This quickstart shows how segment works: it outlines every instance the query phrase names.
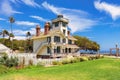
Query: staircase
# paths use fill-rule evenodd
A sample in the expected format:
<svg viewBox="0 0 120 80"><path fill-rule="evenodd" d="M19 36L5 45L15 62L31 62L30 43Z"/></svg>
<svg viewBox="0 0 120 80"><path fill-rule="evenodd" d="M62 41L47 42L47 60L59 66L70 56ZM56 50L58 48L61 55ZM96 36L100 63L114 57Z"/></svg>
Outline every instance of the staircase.
<svg viewBox="0 0 120 80"><path fill-rule="evenodd" d="M44 42L41 42L37 48L34 53L38 54L39 50L43 47L49 43L46 41L42 41Z"/></svg>

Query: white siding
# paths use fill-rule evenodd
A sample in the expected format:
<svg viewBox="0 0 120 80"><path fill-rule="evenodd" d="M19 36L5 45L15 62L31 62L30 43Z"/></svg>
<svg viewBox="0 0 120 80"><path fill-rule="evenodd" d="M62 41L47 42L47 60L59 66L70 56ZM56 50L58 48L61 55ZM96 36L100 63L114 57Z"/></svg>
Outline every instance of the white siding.
<svg viewBox="0 0 120 80"><path fill-rule="evenodd" d="M47 52L47 46L43 47L39 52L38 55L48 55Z"/></svg>
<svg viewBox="0 0 120 80"><path fill-rule="evenodd" d="M38 39L33 41L33 52L37 52L36 51L40 44L47 40L47 38L41 38L43 39Z"/></svg>

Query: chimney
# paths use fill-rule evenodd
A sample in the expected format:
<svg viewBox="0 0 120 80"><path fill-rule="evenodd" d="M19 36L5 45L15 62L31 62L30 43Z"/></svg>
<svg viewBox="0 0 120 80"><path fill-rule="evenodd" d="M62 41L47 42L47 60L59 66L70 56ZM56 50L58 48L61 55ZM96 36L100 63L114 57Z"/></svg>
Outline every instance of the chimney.
<svg viewBox="0 0 120 80"><path fill-rule="evenodd" d="M44 28L45 29L44 32L45 35L48 34L48 33L50 29L50 23L48 22L46 22Z"/></svg>
<svg viewBox="0 0 120 80"><path fill-rule="evenodd" d="M39 36L40 34L40 26L38 25L36 25L36 36Z"/></svg>
<svg viewBox="0 0 120 80"><path fill-rule="evenodd" d="M67 31L68 36L70 36L70 31Z"/></svg>

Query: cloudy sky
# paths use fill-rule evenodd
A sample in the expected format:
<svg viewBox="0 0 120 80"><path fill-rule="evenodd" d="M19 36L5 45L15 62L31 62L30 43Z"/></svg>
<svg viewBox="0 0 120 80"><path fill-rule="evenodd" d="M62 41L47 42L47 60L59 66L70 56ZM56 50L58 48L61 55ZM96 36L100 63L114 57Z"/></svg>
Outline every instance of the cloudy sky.
<svg viewBox="0 0 120 80"><path fill-rule="evenodd" d="M15 22L13 25L13 33L15 34L15 38L18 39L25 39L25 35L27 31L29 31L33 34L35 34L35 26L39 24L41 27L41 28L43 32L43 28L46 21L50 21L52 19L56 18L57 14L63 14L65 18L68 18L69 20L69 26L68 26L71 31L71 34L74 35L78 35L87 37L92 40L97 42L101 45L101 49L103 50L107 50L111 47L114 47L117 42L120 46L120 1L118 0L0 0L0 31L4 30L5 29L9 31L10 31L10 27L9 18L10 16L14 16L15 20Z"/></svg>

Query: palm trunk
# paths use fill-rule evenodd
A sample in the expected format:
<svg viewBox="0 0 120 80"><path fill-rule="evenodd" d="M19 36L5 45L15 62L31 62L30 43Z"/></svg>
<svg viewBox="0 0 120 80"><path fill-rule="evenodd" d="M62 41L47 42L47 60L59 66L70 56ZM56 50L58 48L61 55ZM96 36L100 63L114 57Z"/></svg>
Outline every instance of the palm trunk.
<svg viewBox="0 0 120 80"><path fill-rule="evenodd" d="M11 44L12 54L13 52L13 37L11 37ZM12 22L11 25L11 34L13 34L12 27Z"/></svg>

